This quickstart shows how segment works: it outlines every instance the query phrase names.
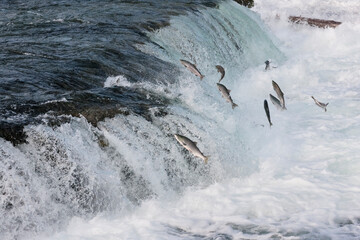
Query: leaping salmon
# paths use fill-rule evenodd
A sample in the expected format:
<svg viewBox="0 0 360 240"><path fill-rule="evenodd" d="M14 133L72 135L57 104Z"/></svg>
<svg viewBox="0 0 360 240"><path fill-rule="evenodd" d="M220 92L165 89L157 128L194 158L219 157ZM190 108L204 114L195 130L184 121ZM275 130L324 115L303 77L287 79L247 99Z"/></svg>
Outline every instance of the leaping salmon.
<svg viewBox="0 0 360 240"><path fill-rule="evenodd" d="M199 76L201 80L205 77L205 76L201 74L199 70L197 69L196 65L189 62L185 60L180 59L181 64L182 64L193 73L197 76Z"/></svg>
<svg viewBox="0 0 360 240"><path fill-rule="evenodd" d="M270 62L271 61L267 60L265 62L265 70L270 70Z"/></svg>
<svg viewBox="0 0 360 240"><path fill-rule="evenodd" d="M268 122L269 120L270 127L273 125L270 118L270 114L267 100L264 100L264 108L267 116Z"/></svg>
<svg viewBox="0 0 360 240"><path fill-rule="evenodd" d="M220 83L221 81L224 77L225 75L225 71L223 67L219 65L216 65L217 71L221 73L221 77L219 81Z"/></svg>
<svg viewBox="0 0 360 240"><path fill-rule="evenodd" d="M238 106L238 105L234 103L230 95L230 91L232 90L229 90L223 85L219 83L217 83L218 88L221 93L224 99L225 97L226 101L230 102L232 105L232 109L233 109Z"/></svg>
<svg viewBox="0 0 360 240"><path fill-rule="evenodd" d="M198 148L196 145L196 142L191 141L190 139L184 136L178 134L174 134L174 136L179 143L186 149L191 152L194 156L198 157L204 160L205 164L209 161L208 160L209 156L205 156Z"/></svg>
<svg viewBox="0 0 360 240"><path fill-rule="evenodd" d="M315 102L315 104L324 109L326 113L327 109L326 108L329 103L325 103L327 104L320 102L312 96L311 95L312 98Z"/></svg>
<svg viewBox="0 0 360 240"><path fill-rule="evenodd" d="M273 88L277 94L278 97L280 101L282 109L286 110L285 103L284 95L279 86L275 81L272 81Z"/></svg>
<svg viewBox="0 0 360 240"><path fill-rule="evenodd" d="M269 94L271 102L275 105L278 110L283 110L283 109L279 100L271 94Z"/></svg>

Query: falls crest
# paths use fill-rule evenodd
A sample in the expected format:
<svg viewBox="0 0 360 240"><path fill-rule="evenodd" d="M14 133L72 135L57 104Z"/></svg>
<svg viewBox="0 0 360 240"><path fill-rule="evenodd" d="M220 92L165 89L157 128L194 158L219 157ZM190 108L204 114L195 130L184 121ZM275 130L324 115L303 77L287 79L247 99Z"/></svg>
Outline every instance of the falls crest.
<svg viewBox="0 0 360 240"><path fill-rule="evenodd" d="M192 12L185 16L174 17L170 22L170 26L158 30L149 34L154 44L149 44L141 49L144 51L154 55L166 61L172 62L179 65L178 59L186 59L195 63L205 72L214 72L214 65L220 64L227 69L238 73L251 66L256 66L264 63L265 60L270 58L280 61L284 61L284 56L273 43L277 41L275 37L271 35L269 30L262 22L257 14L238 4L232 1L223 1L216 9L204 9L197 12Z"/></svg>
<svg viewBox="0 0 360 240"><path fill-rule="evenodd" d="M170 94L161 92L161 88L156 88L156 93L170 98L170 105L165 109L155 107L151 109L152 114L148 120L136 114L119 115L111 119L106 119L95 128L83 118L72 118L69 122L53 128L46 125L29 125L25 130L28 136L27 142L16 147L2 140L0 145L1 187L1 210L2 218L0 235L2 239L27 236L31 233L46 231L51 226L55 230L67 223L72 216L90 218L101 212L127 212L140 204L143 200L153 197L165 198L172 194L176 196L189 187L203 187L226 178L247 176L258 170L257 160L248 145L244 129L253 126L246 118L246 104L235 111L221 98L215 84L219 78L214 65L221 64L227 69L225 82L231 87L242 84L237 80L244 70L252 66L260 65L268 58L282 60L283 56L273 43L273 40L257 15L231 1L224 1L215 9L203 9L173 18L169 26L148 34L153 43L137 47L141 50L180 67L179 59L187 59L196 63L206 77L202 82L184 69L180 74L168 77L178 80L170 86ZM207 165L190 154L178 144L172 135L176 133L187 136L198 143L200 150L211 157ZM126 87L153 89L153 81L149 79L152 84L128 83ZM234 95L236 103L246 103L246 99Z"/></svg>

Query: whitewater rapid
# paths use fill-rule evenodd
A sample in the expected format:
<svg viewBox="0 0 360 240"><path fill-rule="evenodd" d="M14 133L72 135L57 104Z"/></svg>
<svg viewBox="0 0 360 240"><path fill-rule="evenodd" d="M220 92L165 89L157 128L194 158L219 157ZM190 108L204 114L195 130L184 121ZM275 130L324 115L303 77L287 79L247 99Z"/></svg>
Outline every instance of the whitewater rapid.
<svg viewBox="0 0 360 240"><path fill-rule="evenodd" d="M360 97L360 4L356 1L272 1L255 1L255 7L249 10L231 1L222 1L216 9L207 8L182 16L171 17L170 25L147 34L154 44L134 45L137 49L177 66L181 73L168 85L159 80L141 83L132 83L123 76L111 76L104 80L104 87L122 86L143 89L171 100L164 114L161 109L154 107L149 120L135 114L121 115L102 121L96 129L83 118L72 118L70 122L55 129L42 125L26 127L29 143L16 148L1 139L1 154L8 159L3 168L14 166L5 177L19 176L10 183L15 186L14 192L24 189L27 183L33 185L24 201L32 202L18 214L41 230L32 239L90 240L107 239L336 239L360 239L360 233L360 109L358 105ZM343 21L337 29L321 29L288 23L287 18L291 14ZM173 137L174 133L185 135L197 142L200 150L210 157L207 165L184 150ZM239 107L233 110L215 87L220 75L214 66L219 64L225 68L226 74L222 81L231 91L232 98ZM269 93L275 95L271 83L272 79L277 82L285 94L287 111L278 111L269 100ZM193 61L205 76L202 82L179 63L182 58ZM263 107L264 98L268 100L273 127L269 127ZM327 112L315 105L310 96L329 103ZM42 226L58 218L63 220L53 229L42 230ZM74 183L74 188L81 186L80 190L73 193L60 184L69 181ZM272 59L273 70L264 71L266 59ZM31 168L44 174L40 177L25 170ZM47 159L56 159L56 174L52 174L55 165ZM24 171L22 175L15 175L16 171ZM80 196L75 206L69 207Z"/></svg>

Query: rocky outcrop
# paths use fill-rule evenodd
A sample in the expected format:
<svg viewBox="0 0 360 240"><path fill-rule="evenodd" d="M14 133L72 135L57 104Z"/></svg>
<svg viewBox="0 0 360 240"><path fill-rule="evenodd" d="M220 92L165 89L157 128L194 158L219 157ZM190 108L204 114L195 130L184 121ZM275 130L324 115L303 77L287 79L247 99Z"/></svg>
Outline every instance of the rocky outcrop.
<svg viewBox="0 0 360 240"><path fill-rule="evenodd" d="M93 95L86 95L81 97L91 100L81 101L81 98L69 101L51 102L43 104L24 104L17 107L17 114L21 114L28 117L22 121L0 121L0 137L16 145L26 143L27 136L24 127L30 124L41 124L45 123L50 126L56 127L71 120L71 117L83 117L96 128L98 122L103 121L107 118L112 118L118 115L124 115L135 114L141 116L147 120L152 122L152 117L161 117L166 115L167 113L165 109L168 103L167 99L148 93L147 95L137 92L123 91L118 93L124 95L129 94L128 98L124 98L122 102L117 102L111 99L107 98L94 97ZM152 111L153 107L159 108L157 112Z"/></svg>

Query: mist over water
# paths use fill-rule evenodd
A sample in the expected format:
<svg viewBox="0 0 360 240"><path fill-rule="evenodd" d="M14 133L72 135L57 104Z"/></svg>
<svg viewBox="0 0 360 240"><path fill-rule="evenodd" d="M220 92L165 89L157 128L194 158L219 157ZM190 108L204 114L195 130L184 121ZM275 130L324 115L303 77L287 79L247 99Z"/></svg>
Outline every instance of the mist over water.
<svg viewBox="0 0 360 240"><path fill-rule="evenodd" d="M25 127L27 142L16 146L0 139L1 219L0 235L2 239L253 239L358 239L360 235L360 190L359 183L360 163L359 86L360 32L360 4L355 1L285 1L260 1L250 10L230 1L222 1L215 7L196 7L168 19L169 23L154 31L143 30L145 42L140 44L134 40L133 46L139 53L169 69L164 75L141 75L136 81L127 73L107 74L98 85L106 91L119 88L138 93L140 97L128 96L140 106L147 105L148 112L145 116L122 105L118 106L122 113L98 122L96 128L83 117L68 117L68 121L57 126L42 124L30 124ZM319 29L304 25L293 25L286 20L290 14L343 21L337 29ZM208 164L190 154L173 138L175 133L186 136L195 141L202 152L210 156ZM227 73L221 83L231 90L232 99L240 106L233 110L221 95L216 85L220 77L214 65L222 65ZM276 95L270 83L275 80L284 92L287 110L280 111L270 102L269 94ZM184 59L195 63L205 77L202 81L181 65L178 59ZM264 98L268 100L273 127L269 127L263 107ZM315 105L311 95L328 105L327 112ZM272 70L264 71L266 59L271 59Z"/></svg>

